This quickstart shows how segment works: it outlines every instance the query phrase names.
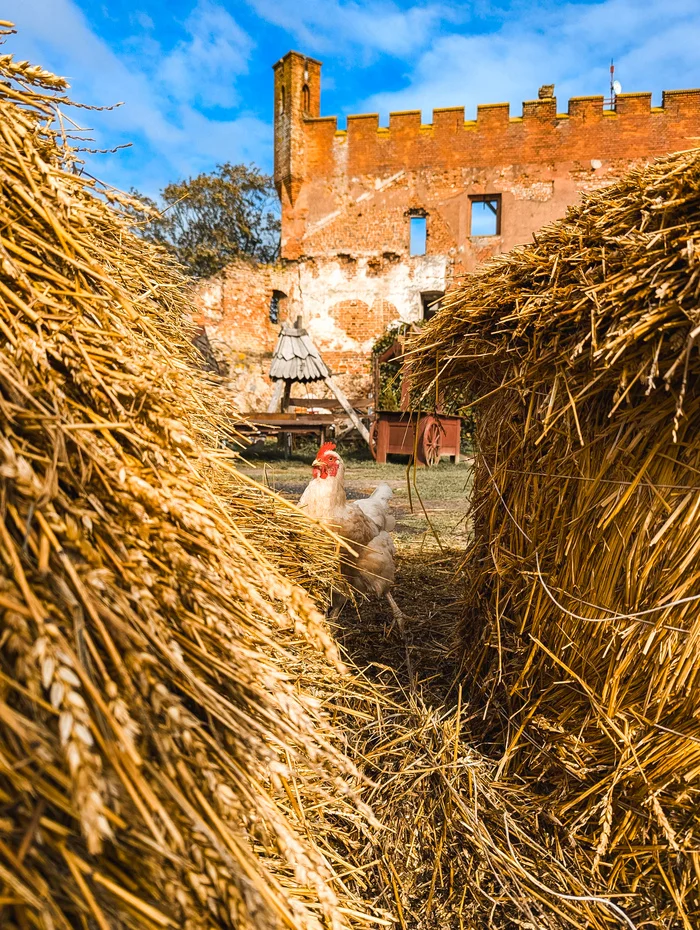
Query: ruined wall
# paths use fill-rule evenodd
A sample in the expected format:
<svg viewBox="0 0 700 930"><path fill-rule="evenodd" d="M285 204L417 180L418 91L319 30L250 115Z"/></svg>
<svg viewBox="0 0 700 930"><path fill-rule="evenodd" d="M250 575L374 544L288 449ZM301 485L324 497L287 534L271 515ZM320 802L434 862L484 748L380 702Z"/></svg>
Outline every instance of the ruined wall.
<svg viewBox="0 0 700 930"><path fill-rule="evenodd" d="M265 409L272 393L272 389L267 374L280 326L270 321L270 307L273 291L288 294L290 273L280 265L260 265L250 261L238 260L228 265L224 271L199 285L195 292L196 324L204 326L213 352L229 380L229 385L242 412ZM288 301L282 300L279 307L280 321L287 318L290 309Z"/></svg>
<svg viewBox="0 0 700 930"><path fill-rule="evenodd" d="M303 143L295 152L294 173L301 181L292 193L280 187L282 207L282 255L288 259L325 258L342 251L357 258L389 251L406 258L408 252L410 212L420 210L427 214L427 254L447 256L452 275L472 271L485 259L527 241L539 227L561 216L581 192L614 180L636 163L669 152L693 147L700 142L700 90L664 92L662 107L651 108L651 93L619 94L614 110L604 109L603 96L570 99L567 113L558 113L554 96L523 103L522 116L512 117L508 103L478 106L476 120L465 121L464 108L434 109L432 124L422 124L420 111L391 113L388 128L380 127L377 114L349 116L346 130L337 130L337 118L302 115ZM501 227L499 236L472 236L470 226L471 198L480 195L501 195ZM277 65L277 74L293 71L298 64L295 52ZM318 79L320 93L320 69L309 79Z"/></svg>
<svg viewBox="0 0 700 930"><path fill-rule="evenodd" d="M311 258L298 263L297 285L294 291L295 305L301 309L305 325L334 374L355 376L357 380L348 379L350 393L361 393L368 388L368 360L372 345L390 323L399 320L418 320L422 317L421 292L443 290L447 264L445 256L426 256L403 259L395 252L388 251L372 256L342 253L328 257Z"/></svg>
<svg viewBox="0 0 700 930"><path fill-rule="evenodd" d="M275 65L274 105L275 181L282 208L282 262L274 267L235 263L222 275L202 286L197 302L215 353L232 369L232 389L240 393L247 410L265 406L272 390L265 376L280 326L268 318L273 289L286 295L280 307L280 323L300 316L328 365L349 395L363 395L369 388L369 353L373 342L394 320L415 321L423 317L425 295L447 291L456 276L476 270L483 261L530 239L538 228L557 218L587 190L614 181L633 164L700 144L700 90L665 91L661 108L651 107L651 93L618 95L615 110L605 109L603 96L571 98L566 113L559 113L553 95L523 103L521 116L511 116L508 103L478 106L476 120L465 121L465 108L434 109L432 124L422 124L419 110L389 114L389 127L380 127L376 113L348 117L346 130L338 130L336 117L321 117L321 63L292 51ZM498 235L476 236L471 228L471 199L483 195L500 197L500 229ZM410 215L425 215L427 236L425 255L409 255Z"/></svg>
<svg viewBox="0 0 700 930"><path fill-rule="evenodd" d="M369 356L373 342L395 319L420 319L420 299L411 301L411 294L430 288L444 278L445 260L439 257L402 263L396 255L358 263L341 256L328 261L263 265L243 260L231 263L222 273L200 284L195 291L196 324L204 326L213 352L228 377L230 388L243 412L265 409L273 393L267 373L282 322L293 322L300 316L328 366L343 390L351 396L365 395L369 389ZM366 278L378 278L376 292L369 303L357 298L357 281ZM321 384L295 389L296 396L326 396ZM280 296L278 321L274 324L270 318L271 299L275 293Z"/></svg>

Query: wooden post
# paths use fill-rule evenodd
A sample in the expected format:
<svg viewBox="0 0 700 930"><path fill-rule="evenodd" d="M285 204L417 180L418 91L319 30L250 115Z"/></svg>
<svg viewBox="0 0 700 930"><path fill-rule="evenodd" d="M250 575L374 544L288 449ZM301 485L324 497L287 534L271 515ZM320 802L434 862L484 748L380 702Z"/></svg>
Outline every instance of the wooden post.
<svg viewBox="0 0 700 930"><path fill-rule="evenodd" d="M281 406L281 413L287 413L289 409L292 383L289 379L285 379ZM284 452L284 457L286 461L290 458L292 451L292 435L289 431L285 431L280 434L282 441Z"/></svg>
<svg viewBox="0 0 700 930"><path fill-rule="evenodd" d="M348 416L366 443L369 444L369 432L361 421L356 412L345 395L335 383L331 376L325 379L327 385L337 399Z"/></svg>
<svg viewBox="0 0 700 930"><path fill-rule="evenodd" d="M275 383L273 394L267 409L268 414L278 412L278 410L283 393L285 382L281 380L277 380Z"/></svg>
<svg viewBox="0 0 700 930"><path fill-rule="evenodd" d="M389 423L379 417L377 420L377 430L376 453L375 461L383 465L387 460L387 453L389 441Z"/></svg>
<svg viewBox="0 0 700 930"><path fill-rule="evenodd" d="M281 412L286 413L289 409L291 393L291 380L285 380L281 407Z"/></svg>
<svg viewBox="0 0 700 930"><path fill-rule="evenodd" d="M379 410L380 402L380 391L381 389L379 360L377 355L373 353L372 361L373 389L373 413L375 413Z"/></svg>

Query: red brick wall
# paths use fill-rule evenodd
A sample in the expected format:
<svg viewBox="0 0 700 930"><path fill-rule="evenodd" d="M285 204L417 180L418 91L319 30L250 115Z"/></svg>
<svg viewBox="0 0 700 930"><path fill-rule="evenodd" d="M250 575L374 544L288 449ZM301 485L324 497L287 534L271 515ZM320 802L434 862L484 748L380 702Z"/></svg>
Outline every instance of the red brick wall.
<svg viewBox="0 0 700 930"><path fill-rule="evenodd" d="M194 322L205 327L214 354L227 370L231 389L244 411L266 408L272 390L267 374L281 324L293 310L291 299L282 300L279 310L279 323L273 324L270 319L270 301L274 290L287 294L290 290L289 273L280 265L260 265L250 261L240 260L228 265L222 273L200 285L195 293L196 314Z"/></svg>
<svg viewBox="0 0 700 930"><path fill-rule="evenodd" d="M239 261L199 289L198 306L214 351L232 369L231 387L246 410L264 407L271 391L266 375L279 328L268 320L273 288L289 295L279 320L301 318L346 393L360 395L369 389L369 346L391 321L421 319L421 294L443 291L458 275L475 270L483 260L529 240L539 227L563 215L581 192L613 181L633 163L700 144L700 90L664 92L662 107L652 109L650 93L619 95L615 111L605 110L602 97L571 98L566 113L558 113L555 97L524 102L521 116L511 116L508 104L479 105L476 120L465 121L464 108L435 109L432 124L422 124L418 110L390 114L388 129L379 127L377 115L348 116L347 130L338 131L336 117L321 117L321 63L292 51L275 65L274 105L275 180L282 208L282 264L262 267ZM499 194L502 206L500 235L471 237L471 195ZM409 256L410 211L424 211L428 220L426 256Z"/></svg>
<svg viewBox="0 0 700 930"><path fill-rule="evenodd" d="M345 300L334 304L330 309L332 315L338 324L351 339L362 342L370 338L376 338L384 332L389 323L397 319L398 315L396 307L388 301L376 300L370 305L361 300Z"/></svg>
<svg viewBox="0 0 700 930"><path fill-rule="evenodd" d="M345 253L358 254L392 252L402 258L408 254L408 210L421 207L428 213L428 254L450 255L454 274L472 270L484 259L528 240L538 228L556 218L585 190L613 181L633 163L697 145L700 140L700 90L664 92L662 108L651 108L651 93L618 95L615 111L605 110L602 97L571 98L567 113L558 113L555 97L524 102L521 116L511 117L508 104L479 105L476 120L465 122L463 108L435 109L432 124L422 125L420 110L390 114L388 129L380 127L376 113L348 117L347 130L338 131L336 117L320 117L320 66L313 64L314 107L310 115L299 114L293 155L286 156L284 127L276 126L277 175L295 177L294 197L282 190L283 257L292 260ZM500 194L502 199L502 225L500 236L470 238L470 194ZM291 88L304 59L292 52L275 67L278 82L286 75ZM360 291L356 298L372 304Z"/></svg>
<svg viewBox="0 0 700 930"><path fill-rule="evenodd" d="M270 321L270 305L273 289L287 294L289 287L288 274L281 266L256 264L241 259L228 265L224 271L200 286L197 297L198 314L195 321L207 328L211 339L212 332L216 341L226 341L235 349L241 352L254 351L271 355L280 327ZM286 319L287 306L283 301L280 310L280 320Z"/></svg>

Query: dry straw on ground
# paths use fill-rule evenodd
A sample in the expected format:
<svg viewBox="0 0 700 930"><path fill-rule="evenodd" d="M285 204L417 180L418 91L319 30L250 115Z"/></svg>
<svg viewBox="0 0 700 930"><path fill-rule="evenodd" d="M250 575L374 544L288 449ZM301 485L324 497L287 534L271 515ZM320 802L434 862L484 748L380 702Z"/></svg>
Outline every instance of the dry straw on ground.
<svg viewBox="0 0 700 930"><path fill-rule="evenodd" d="M465 669L449 646L464 605L455 575L459 562L452 551L437 559L419 551L405 554L399 565L398 592L406 609L414 681L410 681L404 657L405 646L397 630L386 641L381 618L365 607L360 618L347 617L339 637L354 667L365 669L342 688L305 666L339 731L347 732L346 748L372 782L363 795L382 821L380 830L329 830L325 843L334 848L342 841L344 858L350 863L345 880L359 895L393 917L394 925L402 930L476 930L517 927L544 930L567 928L614 928L627 923L613 901L591 894L584 856L570 854L568 834L551 814L546 798L537 796L522 778L500 778L497 762L486 754L491 748L483 739L480 752L473 738L483 730L482 712L467 700Z"/></svg>
<svg viewBox="0 0 700 930"><path fill-rule="evenodd" d="M520 779L570 837L561 850L561 861L582 863L591 889L611 895L641 927L693 927L700 923L700 836L698 832L700 757L700 619L700 193L700 150L667 157L588 197L563 220L538 233L535 242L495 261L456 290L414 344L414 370L421 389L430 393L470 390L477 416L477 451L473 511L475 538L464 565L469 589L463 636L475 692L488 701L488 720L502 720L499 776Z"/></svg>
<svg viewBox="0 0 700 930"><path fill-rule="evenodd" d="M297 796L342 818L362 818L350 796L351 764L332 747L320 710L283 673L287 653L277 628L314 648L339 675L338 654L311 599L293 581L323 588L322 565L332 561L335 545L285 504L234 474L221 447L224 409L192 365L182 318L186 307L184 280L164 255L132 235L128 221L77 163L68 145L70 118L57 108L65 83L41 70L3 56L0 60L0 612L0 921L8 928L339 927L354 923L353 898L344 891L293 810Z"/></svg>

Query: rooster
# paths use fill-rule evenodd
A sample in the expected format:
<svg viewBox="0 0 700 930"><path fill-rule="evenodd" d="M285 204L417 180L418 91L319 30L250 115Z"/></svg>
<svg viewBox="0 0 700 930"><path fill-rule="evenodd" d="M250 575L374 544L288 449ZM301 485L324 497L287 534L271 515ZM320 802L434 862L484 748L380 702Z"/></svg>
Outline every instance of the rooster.
<svg viewBox="0 0 700 930"><path fill-rule="evenodd" d="M399 627L403 632L403 615L390 592L395 576L395 549L390 533L395 528L395 519L390 511L390 502L393 495L391 487L385 482L381 483L369 498L348 502L344 482L345 466L333 443L327 442L321 446L312 464L312 478L299 501L299 506L311 517L329 527L348 543L354 552L344 552L341 558L341 573L351 587L359 593L386 597ZM337 616L348 599L344 597L333 604L332 615Z"/></svg>

